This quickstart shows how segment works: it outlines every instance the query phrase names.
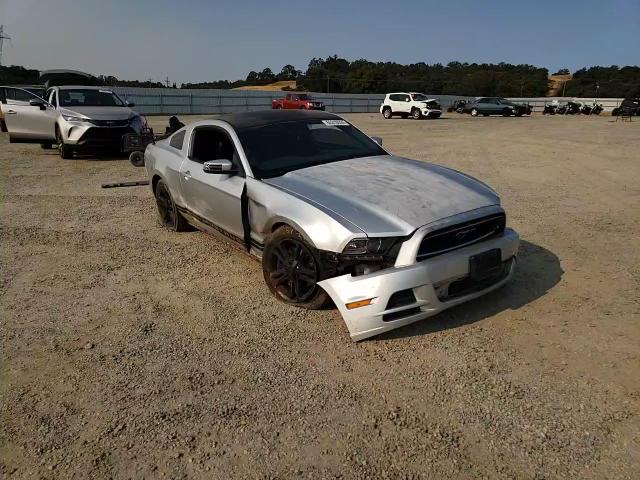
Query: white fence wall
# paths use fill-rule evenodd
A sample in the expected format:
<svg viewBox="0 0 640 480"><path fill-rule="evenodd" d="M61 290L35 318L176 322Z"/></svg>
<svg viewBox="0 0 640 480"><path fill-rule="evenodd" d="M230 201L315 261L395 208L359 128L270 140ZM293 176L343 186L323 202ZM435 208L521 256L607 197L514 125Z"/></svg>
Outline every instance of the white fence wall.
<svg viewBox="0 0 640 480"><path fill-rule="evenodd" d="M283 97L287 92L270 91L204 89L137 88L130 87L112 87L120 96L136 103L136 110L141 113L150 115L157 114L211 114L230 113L270 109L272 100ZM339 113L356 113L377 112L384 98L384 94L338 94L312 93L313 97L324 102L328 111ZM571 97L546 97L544 98L515 98L511 100L532 103L535 112L541 112L545 104L557 99L561 103L575 99ZM475 97L443 95L433 95L445 109L457 99L471 99ZM605 111L610 111L623 100L606 98L596 100L604 106ZM592 104L595 98L577 99Z"/></svg>

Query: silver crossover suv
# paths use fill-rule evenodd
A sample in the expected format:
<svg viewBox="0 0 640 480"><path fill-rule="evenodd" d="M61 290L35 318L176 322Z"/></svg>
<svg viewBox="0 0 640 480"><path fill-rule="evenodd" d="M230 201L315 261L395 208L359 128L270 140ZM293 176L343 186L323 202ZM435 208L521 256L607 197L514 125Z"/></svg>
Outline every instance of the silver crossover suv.
<svg viewBox="0 0 640 480"><path fill-rule="evenodd" d="M134 105L124 101L116 94L105 87L81 86L58 86L48 89L44 99L26 90L9 87L3 87L0 94L0 105L5 127L9 134L11 142L27 142L40 143L45 147L57 144L60 154L64 158L71 158L74 152L91 150L110 151L120 151L122 147L122 136L127 133L138 133L142 130L144 122L141 116L131 109Z"/></svg>
<svg viewBox="0 0 640 480"><path fill-rule="evenodd" d="M226 237L261 259L265 283L279 300L305 308L321 308L330 298L340 310L353 340L360 340L428 317L441 311L484 294L504 284L514 272L519 242L518 234L506 226L506 216L496 192L483 183L450 168L390 155L380 144L337 115L318 111L275 110L228 115L189 124L169 137L147 147L144 160L162 223L175 231L187 230L191 226Z"/></svg>

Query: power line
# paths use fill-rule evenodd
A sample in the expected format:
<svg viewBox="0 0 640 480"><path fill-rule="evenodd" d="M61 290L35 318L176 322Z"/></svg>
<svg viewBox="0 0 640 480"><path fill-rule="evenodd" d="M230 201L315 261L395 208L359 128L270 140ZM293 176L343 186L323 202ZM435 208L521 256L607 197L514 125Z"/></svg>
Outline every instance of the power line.
<svg viewBox="0 0 640 480"><path fill-rule="evenodd" d="M0 25L0 67L2 64L2 57L3 47L3 43L5 39L9 40L12 38L10 37L5 35L4 32L4 25Z"/></svg>

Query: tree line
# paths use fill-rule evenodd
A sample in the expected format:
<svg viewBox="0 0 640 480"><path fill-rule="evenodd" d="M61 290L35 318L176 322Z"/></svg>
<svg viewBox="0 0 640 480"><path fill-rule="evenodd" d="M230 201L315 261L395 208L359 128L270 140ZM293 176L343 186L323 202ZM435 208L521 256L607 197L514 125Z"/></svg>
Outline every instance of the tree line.
<svg viewBox="0 0 640 480"><path fill-rule="evenodd" d="M490 96L519 97L535 97L546 96L548 89L548 69L525 64L515 65L506 63L490 64L451 62L446 65L420 62L406 65L393 62L373 62L363 59L351 61L334 55L326 58L312 58L304 72L289 64L284 66L279 73L274 73L270 68L249 72L246 78L232 81L220 80L195 83L183 83L179 88L210 88L227 89L240 87L265 85L278 81L296 81L297 90L338 93L384 93L392 91L418 91L436 95ZM565 95L580 97L640 97L640 66L614 66L609 67L598 66L580 69L573 74L573 79L566 83ZM0 67L0 84L38 84L38 71L18 66ZM104 85L140 87L166 87L162 82L130 80L122 80L112 76L99 76ZM567 69L561 69L558 74L568 73Z"/></svg>

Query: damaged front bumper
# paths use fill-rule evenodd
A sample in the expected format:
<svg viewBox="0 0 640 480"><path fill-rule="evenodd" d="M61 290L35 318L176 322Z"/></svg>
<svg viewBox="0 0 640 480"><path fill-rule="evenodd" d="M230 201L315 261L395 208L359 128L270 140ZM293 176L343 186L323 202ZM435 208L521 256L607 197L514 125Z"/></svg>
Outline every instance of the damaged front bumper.
<svg viewBox="0 0 640 480"><path fill-rule="evenodd" d="M348 274L324 280L318 283L330 296L338 308L354 342L427 318L446 309L478 297L502 286L513 275L519 243L519 236L514 230L506 229L502 235L410 265L385 269L368 275L354 276ZM493 249L500 249L502 266L493 276L475 281L470 276L470 257ZM372 299L370 305L349 309L347 304Z"/></svg>

